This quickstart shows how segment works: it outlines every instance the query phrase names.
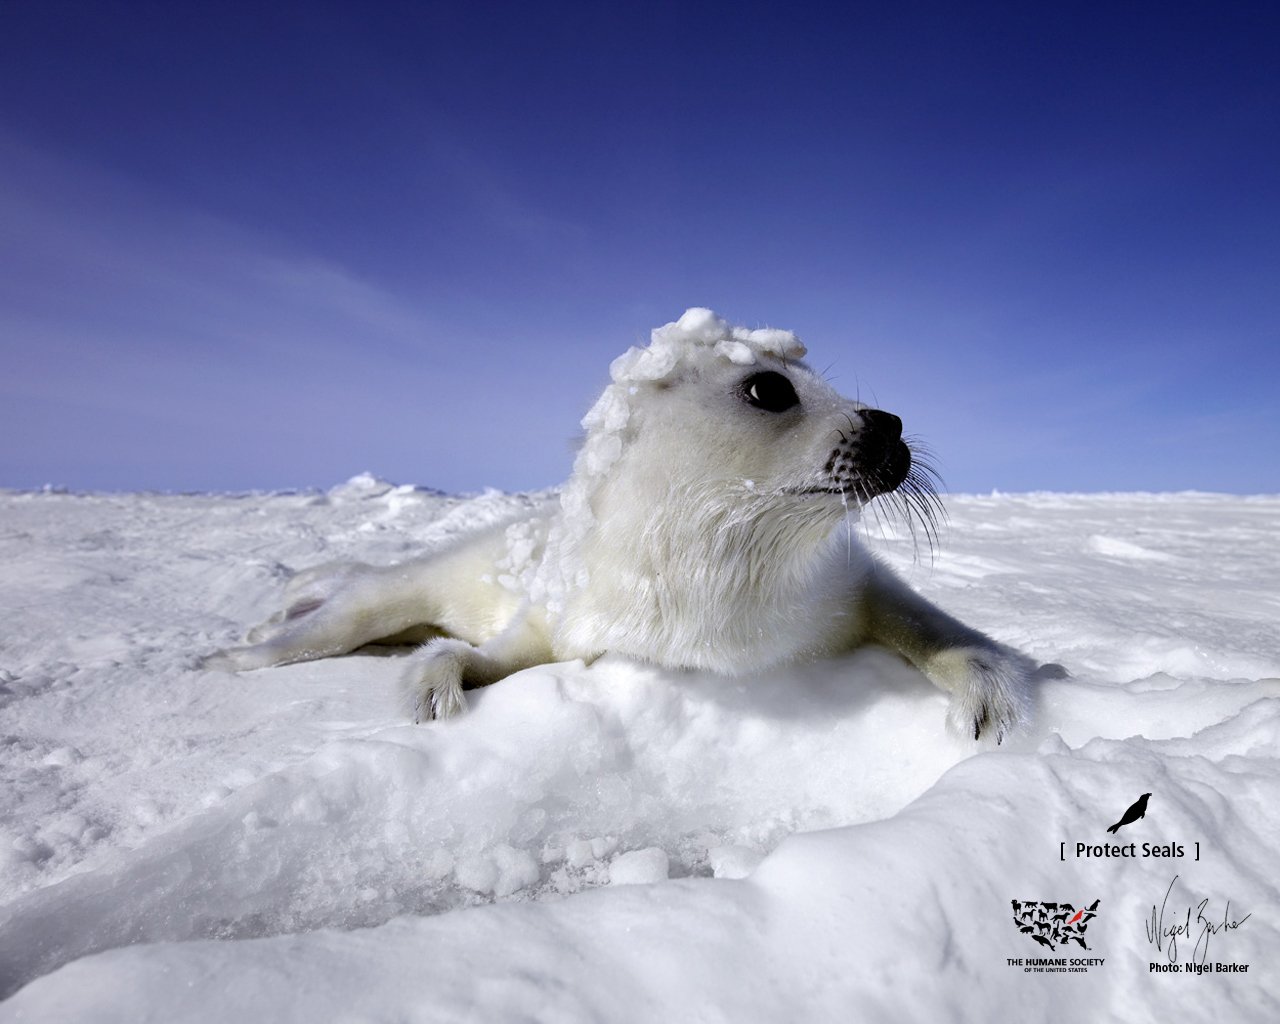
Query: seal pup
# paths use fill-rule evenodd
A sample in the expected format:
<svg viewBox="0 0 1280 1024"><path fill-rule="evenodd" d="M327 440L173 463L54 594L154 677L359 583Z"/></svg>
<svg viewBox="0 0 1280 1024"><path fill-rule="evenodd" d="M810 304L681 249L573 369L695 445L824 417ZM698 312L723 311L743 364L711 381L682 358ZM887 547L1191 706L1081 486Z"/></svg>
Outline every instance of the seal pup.
<svg viewBox="0 0 1280 1024"><path fill-rule="evenodd" d="M835 656L869 642L895 648L950 697L949 722L964 734L1001 740L1024 716L1025 693L1034 665L1026 657L958 621L916 594L853 538L845 520L881 494L912 502L928 516L934 494L903 437L900 418L841 396L801 361L806 349L791 331L732 327L709 310L694 307L612 362L611 381L582 422L585 435L570 478L554 503L512 523L489 529L440 554L387 567L335 563L302 573L290 581L283 610L249 634L250 645L225 651L209 660L210 667L243 670L338 655L390 637L431 636L408 660L403 679L407 702L416 721L447 718L465 710L464 689L489 684L532 665L617 653L669 667L742 675L798 660Z"/></svg>

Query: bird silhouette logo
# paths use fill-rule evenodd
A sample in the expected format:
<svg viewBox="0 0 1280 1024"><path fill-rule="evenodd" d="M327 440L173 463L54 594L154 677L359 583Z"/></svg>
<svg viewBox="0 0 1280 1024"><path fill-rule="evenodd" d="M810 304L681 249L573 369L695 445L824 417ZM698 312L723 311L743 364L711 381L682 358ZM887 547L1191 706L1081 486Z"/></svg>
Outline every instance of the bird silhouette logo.
<svg viewBox="0 0 1280 1024"><path fill-rule="evenodd" d="M1119 821L1107 828L1108 833L1117 833L1118 829L1139 819L1144 818L1151 793L1144 793L1124 812Z"/></svg>

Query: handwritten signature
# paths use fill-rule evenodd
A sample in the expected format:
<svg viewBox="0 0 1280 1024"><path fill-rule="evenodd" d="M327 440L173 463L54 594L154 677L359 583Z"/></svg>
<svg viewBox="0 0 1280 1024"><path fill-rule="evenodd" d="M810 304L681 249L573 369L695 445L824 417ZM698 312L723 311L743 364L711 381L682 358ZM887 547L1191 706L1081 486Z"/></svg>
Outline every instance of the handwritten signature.
<svg viewBox="0 0 1280 1024"><path fill-rule="evenodd" d="M1206 910L1210 901L1206 898L1187 908L1184 916L1175 911L1170 924L1165 925L1165 917L1170 894L1179 877L1175 875L1168 888L1159 909L1153 903L1150 919L1146 926L1147 939L1158 949L1165 952L1170 963L1178 962L1178 939L1190 940L1195 933L1195 942L1190 961L1203 964L1207 959L1210 938L1224 931L1235 931L1253 915L1247 914L1241 919L1232 919L1229 899L1219 921L1216 911L1211 914ZM1193 909L1196 916L1192 920Z"/></svg>

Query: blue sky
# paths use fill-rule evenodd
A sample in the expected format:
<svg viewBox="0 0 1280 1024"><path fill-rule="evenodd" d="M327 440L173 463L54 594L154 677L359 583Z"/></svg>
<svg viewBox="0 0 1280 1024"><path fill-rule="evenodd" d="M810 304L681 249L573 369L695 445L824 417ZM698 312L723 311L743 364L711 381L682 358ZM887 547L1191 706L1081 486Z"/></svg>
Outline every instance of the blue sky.
<svg viewBox="0 0 1280 1024"><path fill-rule="evenodd" d="M605 381L609 359L691 305L708 305L735 322L795 329L839 388L896 412L933 447L950 490L1280 490L1280 63L1275 5L788 4L128 3L7 0L0 16L0 487L194 490L330 486L360 471L451 491L547 487L567 474L578 420Z"/></svg>

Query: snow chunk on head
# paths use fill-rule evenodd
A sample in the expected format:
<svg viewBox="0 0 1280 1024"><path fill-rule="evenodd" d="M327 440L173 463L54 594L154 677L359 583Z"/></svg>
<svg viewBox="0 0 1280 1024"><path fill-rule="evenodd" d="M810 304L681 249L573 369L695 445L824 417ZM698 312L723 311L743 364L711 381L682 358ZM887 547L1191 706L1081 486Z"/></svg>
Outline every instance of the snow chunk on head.
<svg viewBox="0 0 1280 1024"><path fill-rule="evenodd" d="M717 355L739 365L754 365L763 355L786 359L799 359L805 355L805 347L792 332L768 328L752 329L731 326L708 308L695 307L687 310L678 320L652 330L650 345L644 348L633 347L611 363L611 378L619 385L632 385L669 379L681 365L691 360L696 354L710 349ZM589 430L594 426L590 412L582 425Z"/></svg>
<svg viewBox="0 0 1280 1024"><path fill-rule="evenodd" d="M695 307L687 310L678 320L652 330L648 347L633 347L613 361L610 368L612 381L581 422L587 436L574 467L574 477L601 477L622 453L622 436L631 418L631 396L639 386L668 380L709 352L736 365L747 366L760 362L762 358L799 359L805 355L805 347L793 332L769 328L750 329L732 326L708 308Z"/></svg>

